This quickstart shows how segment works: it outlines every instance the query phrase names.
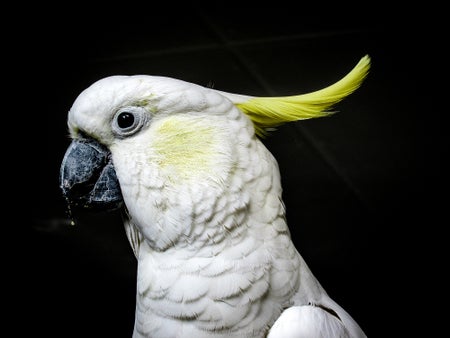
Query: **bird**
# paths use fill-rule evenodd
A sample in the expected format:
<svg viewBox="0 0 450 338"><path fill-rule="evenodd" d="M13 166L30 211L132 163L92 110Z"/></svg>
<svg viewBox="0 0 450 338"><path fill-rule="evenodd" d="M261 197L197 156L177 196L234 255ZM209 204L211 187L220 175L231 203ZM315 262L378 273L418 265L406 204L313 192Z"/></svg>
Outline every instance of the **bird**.
<svg viewBox="0 0 450 338"><path fill-rule="evenodd" d="M233 93L171 77L144 74L107 76L92 83L77 96L67 114L68 144L60 164L59 185L69 207L100 211L119 210L127 238L137 261L135 315L132 338L151 338L191 337L195 338L254 337L280 338L315 337L367 337L361 327L345 309L331 298L310 269L293 242L287 220L279 164L263 141L286 123L332 115L337 112L335 106L361 86L371 67L371 57L365 54L348 73L335 83L313 92L283 96L256 96Z"/></svg>

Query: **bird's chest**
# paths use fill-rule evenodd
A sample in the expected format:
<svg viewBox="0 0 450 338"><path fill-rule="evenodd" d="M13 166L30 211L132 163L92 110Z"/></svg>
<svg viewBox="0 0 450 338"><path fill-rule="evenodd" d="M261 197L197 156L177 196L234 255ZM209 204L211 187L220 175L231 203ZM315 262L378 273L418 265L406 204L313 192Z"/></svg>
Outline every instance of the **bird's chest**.
<svg viewBox="0 0 450 338"><path fill-rule="evenodd" d="M260 257L253 257L251 253L245 260L241 259L230 260L217 257L215 259L198 257L187 260L169 259L163 262L157 261L152 257L147 257L139 261L137 306L136 313L136 330L154 337L219 337L240 336L244 333L256 337L262 337L268 325L278 316L277 307L268 295L270 282L269 263ZM250 261L260 262L250 266Z"/></svg>

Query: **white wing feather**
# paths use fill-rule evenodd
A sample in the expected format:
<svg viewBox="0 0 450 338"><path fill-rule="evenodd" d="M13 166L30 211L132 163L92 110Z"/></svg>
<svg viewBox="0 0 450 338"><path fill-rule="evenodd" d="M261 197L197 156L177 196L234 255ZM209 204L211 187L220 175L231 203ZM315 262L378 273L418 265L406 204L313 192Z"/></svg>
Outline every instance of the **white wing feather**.
<svg viewBox="0 0 450 338"><path fill-rule="evenodd" d="M320 307L312 305L307 305L303 306L294 306L285 310L272 327L267 337L268 338L300 338L304 337L313 338L350 338L349 333L343 323L334 315L325 310Z"/></svg>

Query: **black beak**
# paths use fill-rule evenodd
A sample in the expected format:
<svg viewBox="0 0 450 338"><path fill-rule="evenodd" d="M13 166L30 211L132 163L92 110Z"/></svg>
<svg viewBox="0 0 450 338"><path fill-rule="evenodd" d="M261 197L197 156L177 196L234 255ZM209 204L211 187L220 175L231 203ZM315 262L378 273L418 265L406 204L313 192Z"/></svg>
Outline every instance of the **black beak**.
<svg viewBox="0 0 450 338"><path fill-rule="evenodd" d="M97 210L112 210L120 208L123 204L123 200L118 179L111 158L111 154L107 148L94 140L88 139L74 139L68 148L63 159L60 170L60 185L63 195L71 206L80 207Z"/></svg>

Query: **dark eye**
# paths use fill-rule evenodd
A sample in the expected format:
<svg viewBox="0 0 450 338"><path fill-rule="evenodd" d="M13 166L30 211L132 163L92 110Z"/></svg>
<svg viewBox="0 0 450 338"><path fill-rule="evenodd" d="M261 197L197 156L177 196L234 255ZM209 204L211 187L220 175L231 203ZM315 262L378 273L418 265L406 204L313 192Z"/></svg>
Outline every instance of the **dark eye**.
<svg viewBox="0 0 450 338"><path fill-rule="evenodd" d="M133 126L135 119L133 114L129 112L121 112L117 117L117 124L120 128L124 129L125 128L129 128L129 127Z"/></svg>
<svg viewBox="0 0 450 338"><path fill-rule="evenodd" d="M145 108L141 107L136 107L132 106L130 107L125 107L116 112L113 119L112 124L112 129L115 135L121 137L125 137L130 136L134 134L140 130L143 126L147 125L150 117L148 112Z"/></svg>

